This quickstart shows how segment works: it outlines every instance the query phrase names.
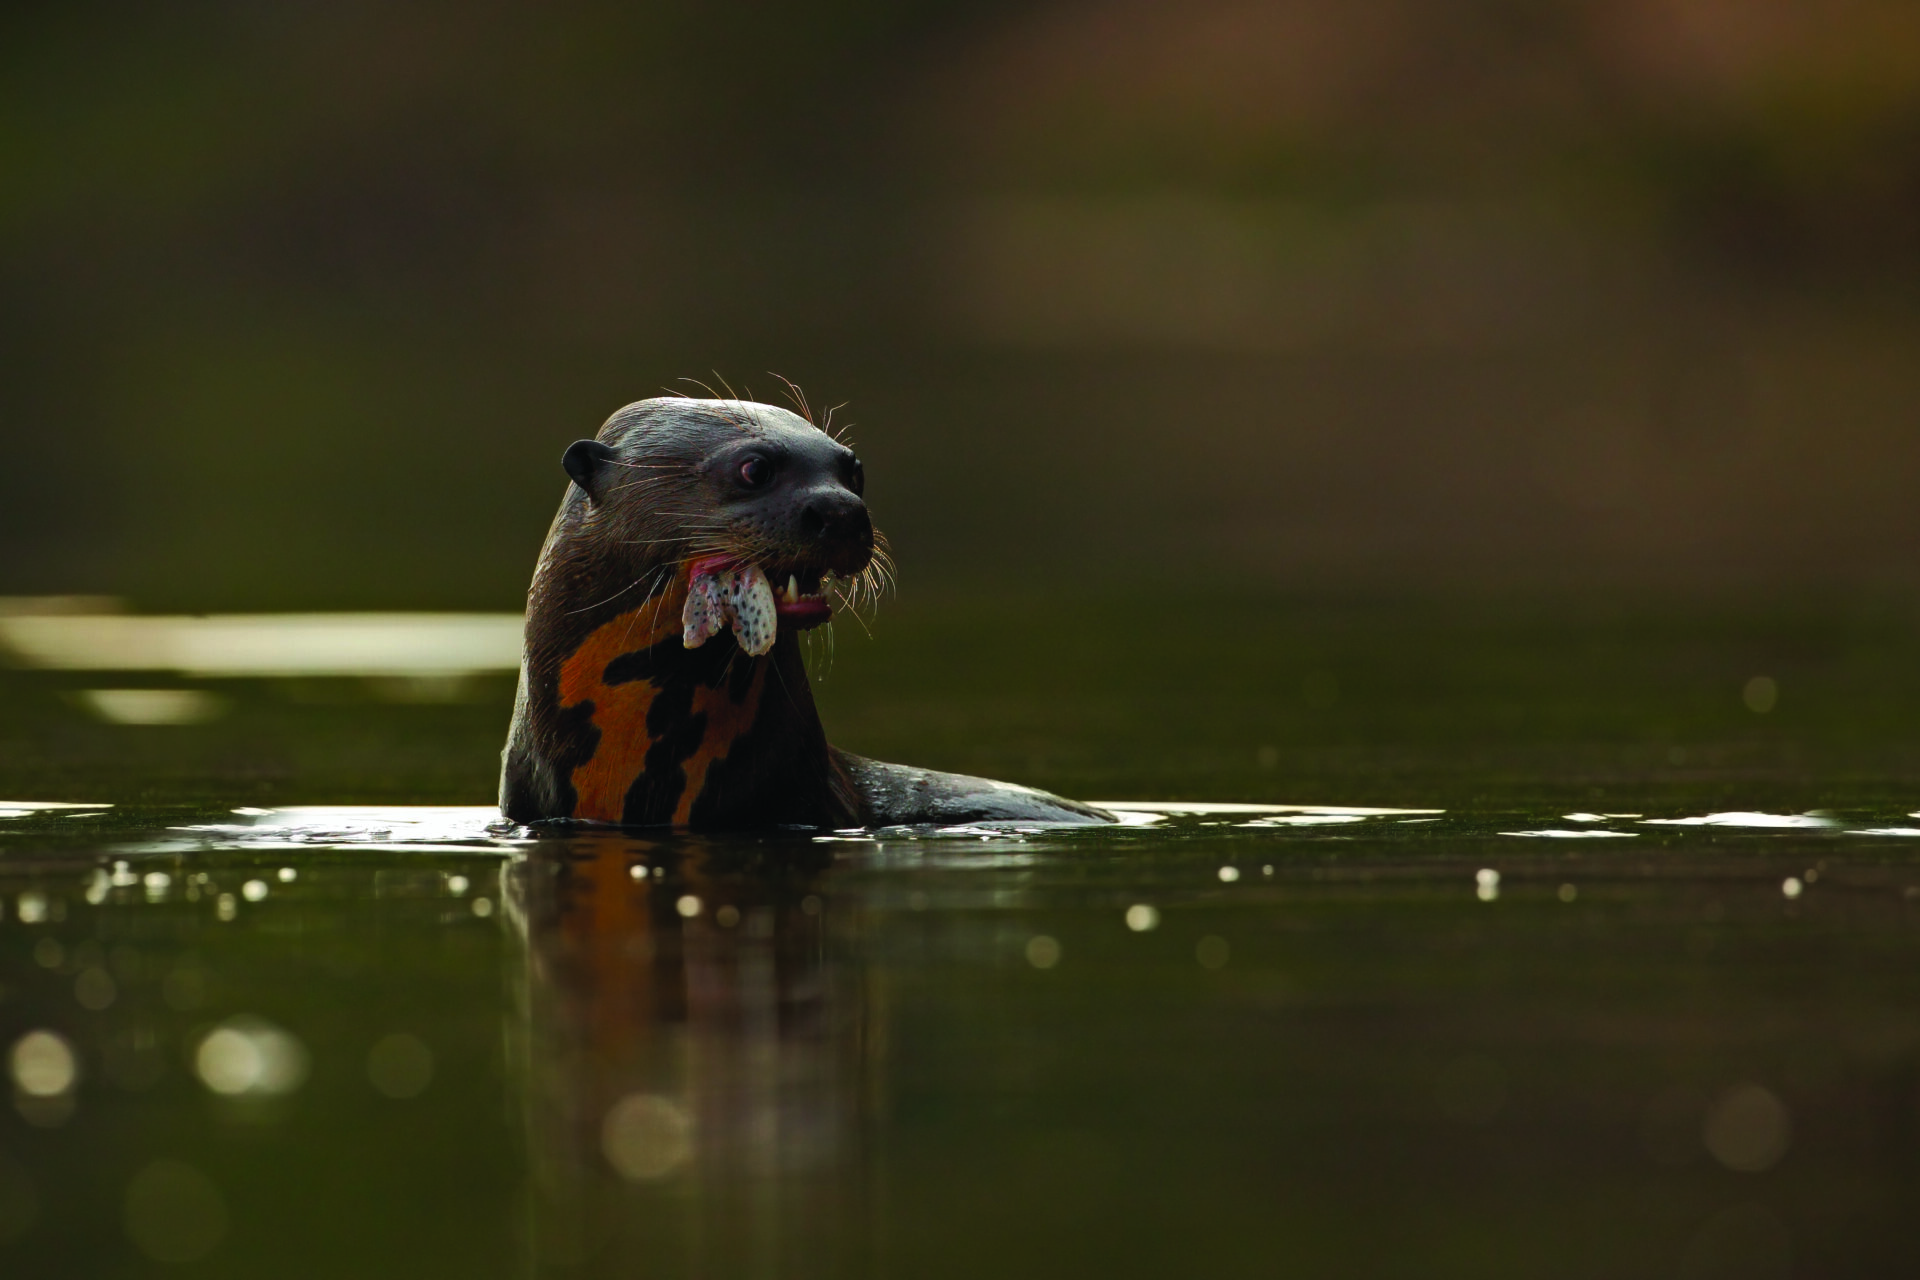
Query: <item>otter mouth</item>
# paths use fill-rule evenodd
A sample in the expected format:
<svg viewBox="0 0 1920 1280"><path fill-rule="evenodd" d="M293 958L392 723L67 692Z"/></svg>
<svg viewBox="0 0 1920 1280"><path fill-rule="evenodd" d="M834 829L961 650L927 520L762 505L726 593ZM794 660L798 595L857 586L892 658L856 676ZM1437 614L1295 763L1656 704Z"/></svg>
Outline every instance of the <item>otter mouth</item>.
<svg viewBox="0 0 1920 1280"><path fill-rule="evenodd" d="M759 657L771 649L780 626L802 631L828 621L833 611L824 594L823 574L820 570L777 566L770 570L723 555L704 557L688 562L688 593L683 611L683 645L695 649L730 626L744 652Z"/></svg>
<svg viewBox="0 0 1920 1280"><path fill-rule="evenodd" d="M805 630L825 622L831 617L832 608L824 592L824 576L819 570L789 569L783 579L777 571L769 574L778 619L798 630Z"/></svg>

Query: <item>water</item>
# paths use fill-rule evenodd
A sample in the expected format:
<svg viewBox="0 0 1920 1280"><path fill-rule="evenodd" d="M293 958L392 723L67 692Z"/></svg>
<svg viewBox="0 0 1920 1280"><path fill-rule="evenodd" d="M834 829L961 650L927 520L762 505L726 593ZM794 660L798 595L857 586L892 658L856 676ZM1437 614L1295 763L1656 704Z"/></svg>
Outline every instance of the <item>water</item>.
<svg viewBox="0 0 1920 1280"><path fill-rule="evenodd" d="M355 686L227 682L225 717L193 726L110 726L84 716L77 676L9 675L4 761L21 791L71 808L0 807L0 1026L13 1093L0 1118L0 1258L11 1275L854 1275L1799 1276L1904 1274L1920 1258L1920 806L1903 729L1913 705L1904 618L1532 621L1364 611L1279 614L1182 669L1176 632L1144 624L1114 649L1036 662L973 631L974 668L959 613L904 618L873 651L846 644L822 687L830 732L852 747L1142 802L1119 830L533 838L476 805L377 804L471 796L504 711L490 685L426 706ZM1127 662L1186 681L1133 687L1113 677ZM1778 682L1765 712L1744 700L1758 674Z"/></svg>

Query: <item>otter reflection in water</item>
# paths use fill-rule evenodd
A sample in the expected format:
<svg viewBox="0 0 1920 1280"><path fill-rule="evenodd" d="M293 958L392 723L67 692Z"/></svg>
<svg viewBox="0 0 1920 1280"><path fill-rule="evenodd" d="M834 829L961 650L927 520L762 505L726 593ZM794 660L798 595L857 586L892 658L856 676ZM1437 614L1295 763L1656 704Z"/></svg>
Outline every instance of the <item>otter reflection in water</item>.
<svg viewBox="0 0 1920 1280"><path fill-rule="evenodd" d="M575 442L562 461L571 481L539 558L529 594L520 687L501 769L500 808L512 820L731 828L795 825L824 828L993 821L1092 823L1114 820L1103 811L1023 786L872 761L828 746L813 700L798 635L878 590L888 566L865 504L865 469L849 447L796 413L748 401L662 398L632 403L611 416L594 439Z"/></svg>
<svg viewBox="0 0 1920 1280"><path fill-rule="evenodd" d="M864 1260L842 1256L867 1236L863 1141L882 1041L860 967L841 956L813 877L826 861L810 841L726 845L690 839L649 843L608 833L546 842L509 872L509 906L528 944L522 1044L517 1053L530 1142L533 1251L538 1271L564 1274L622 1257L644 1274L730 1274L758 1269L767 1251L779 1248L782 1274L842 1275L867 1270Z"/></svg>

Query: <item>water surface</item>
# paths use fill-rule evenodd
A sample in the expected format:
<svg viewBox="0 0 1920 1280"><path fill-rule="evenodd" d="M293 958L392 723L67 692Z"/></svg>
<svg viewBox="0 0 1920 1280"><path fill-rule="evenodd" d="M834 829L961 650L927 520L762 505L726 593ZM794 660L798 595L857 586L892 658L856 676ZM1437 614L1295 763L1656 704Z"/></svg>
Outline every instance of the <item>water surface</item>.
<svg viewBox="0 0 1920 1280"><path fill-rule="evenodd" d="M1910 772L1905 622L1493 622L1359 611L1287 623L1183 666L1172 630L1057 662L967 639L951 616L899 624L923 665L914 683L846 639L821 692L836 739L878 752L1134 801L1120 829L543 836L505 826L481 803L503 692L485 683L425 703L377 685L188 681L227 709L196 725L113 725L74 695L102 677L12 673L4 712L12 804L0 802L0 1027L12 1097L0 1116L0 1255L11 1274L734 1276L770 1275L1883 1276L1920 1263L1920 790ZM1765 712L1745 698L1757 674L1778 682ZM1127 684L1127 665L1184 679Z"/></svg>

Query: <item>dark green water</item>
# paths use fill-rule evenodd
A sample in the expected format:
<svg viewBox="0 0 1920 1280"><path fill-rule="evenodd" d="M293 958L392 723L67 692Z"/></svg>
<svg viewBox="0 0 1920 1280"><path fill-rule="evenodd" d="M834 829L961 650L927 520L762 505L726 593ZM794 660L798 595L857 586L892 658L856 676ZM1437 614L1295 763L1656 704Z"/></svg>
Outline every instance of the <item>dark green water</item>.
<svg viewBox="0 0 1920 1280"><path fill-rule="evenodd" d="M1183 812L1115 831L536 839L485 825L505 687L483 679L453 702L415 703L348 682L223 682L228 714L206 725L136 728L90 722L67 695L101 678L10 673L0 716L0 799L114 804L0 818L0 1026L15 1094L0 1116L0 1266L14 1275L733 1275L1892 1276L1920 1263L1920 696L1910 612L1244 605L1229 627L1113 602L1066 610L953 607L886 614L877 644L845 637L820 695L835 740L879 755L1012 777L1090 797L1441 811L1420 813ZM1795 826L1648 823L1745 812ZM1769 710L1742 695L1756 675L1777 682Z"/></svg>

